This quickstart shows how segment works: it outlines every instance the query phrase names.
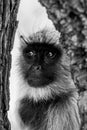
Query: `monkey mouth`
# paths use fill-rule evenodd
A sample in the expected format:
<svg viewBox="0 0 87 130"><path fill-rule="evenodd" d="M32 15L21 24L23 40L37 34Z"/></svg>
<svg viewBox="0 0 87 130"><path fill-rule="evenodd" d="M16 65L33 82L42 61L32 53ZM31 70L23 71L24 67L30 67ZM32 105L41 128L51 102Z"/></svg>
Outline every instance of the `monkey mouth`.
<svg viewBox="0 0 87 130"><path fill-rule="evenodd" d="M32 87L45 87L51 83L53 81L51 80L53 79L49 78L40 77L39 76L37 77L28 78L28 84Z"/></svg>

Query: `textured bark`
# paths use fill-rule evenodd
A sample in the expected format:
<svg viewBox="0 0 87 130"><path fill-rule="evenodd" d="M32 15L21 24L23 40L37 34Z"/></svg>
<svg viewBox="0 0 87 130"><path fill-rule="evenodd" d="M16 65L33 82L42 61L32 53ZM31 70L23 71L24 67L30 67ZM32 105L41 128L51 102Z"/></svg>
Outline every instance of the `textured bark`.
<svg viewBox="0 0 87 130"><path fill-rule="evenodd" d="M70 56L71 62L71 71L72 77L79 91L80 98L78 102L80 109L81 116L82 120L82 125L81 130L87 130L87 0L39 0L42 5L46 7L48 15L48 16L53 22L57 30L61 33L60 42L66 50L68 55Z"/></svg>
<svg viewBox="0 0 87 130"><path fill-rule="evenodd" d="M0 0L0 130L10 130L10 124L7 117L7 112L9 108L9 79L11 64L11 50L13 46L14 37L17 26L17 22L16 19L19 3L20 0Z"/></svg>

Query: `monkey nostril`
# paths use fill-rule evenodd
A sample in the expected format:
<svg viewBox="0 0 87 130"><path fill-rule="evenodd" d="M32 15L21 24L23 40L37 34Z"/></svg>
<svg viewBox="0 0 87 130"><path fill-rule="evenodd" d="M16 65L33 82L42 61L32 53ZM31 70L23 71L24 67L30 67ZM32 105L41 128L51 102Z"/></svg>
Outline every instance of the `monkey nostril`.
<svg viewBox="0 0 87 130"><path fill-rule="evenodd" d="M41 66L39 65L38 65L33 68L36 70L41 70Z"/></svg>

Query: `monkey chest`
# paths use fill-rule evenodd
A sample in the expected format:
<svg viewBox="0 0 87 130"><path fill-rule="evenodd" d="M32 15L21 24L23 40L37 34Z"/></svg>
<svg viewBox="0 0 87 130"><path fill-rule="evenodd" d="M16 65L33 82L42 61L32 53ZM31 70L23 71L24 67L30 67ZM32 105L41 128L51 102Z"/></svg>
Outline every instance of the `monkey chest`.
<svg viewBox="0 0 87 130"><path fill-rule="evenodd" d="M21 102L19 110L19 114L22 121L25 126L30 126L30 127L35 129L33 130L37 130L43 127L43 126L46 127L46 119L48 108L50 103L42 102L34 103L34 102L29 100L26 98L25 98L21 100Z"/></svg>

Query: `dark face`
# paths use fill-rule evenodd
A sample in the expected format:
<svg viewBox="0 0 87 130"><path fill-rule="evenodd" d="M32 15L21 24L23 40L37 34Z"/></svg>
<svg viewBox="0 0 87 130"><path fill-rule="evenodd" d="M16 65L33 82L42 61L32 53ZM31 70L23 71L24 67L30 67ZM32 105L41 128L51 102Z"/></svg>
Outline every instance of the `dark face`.
<svg viewBox="0 0 87 130"><path fill-rule="evenodd" d="M61 47L55 47L55 46L51 44L41 43L31 43L33 44L29 44L24 50L23 48L23 60L21 60L21 67L24 78L28 83L30 86L35 87L46 87L44 86L48 85L56 80L57 74L56 75L57 71L57 65L60 60L62 53L62 52L60 48Z"/></svg>

